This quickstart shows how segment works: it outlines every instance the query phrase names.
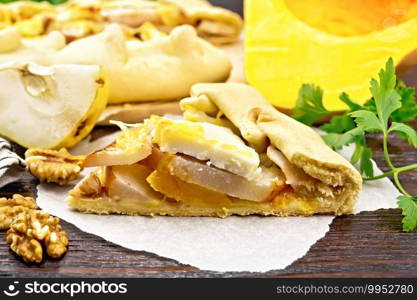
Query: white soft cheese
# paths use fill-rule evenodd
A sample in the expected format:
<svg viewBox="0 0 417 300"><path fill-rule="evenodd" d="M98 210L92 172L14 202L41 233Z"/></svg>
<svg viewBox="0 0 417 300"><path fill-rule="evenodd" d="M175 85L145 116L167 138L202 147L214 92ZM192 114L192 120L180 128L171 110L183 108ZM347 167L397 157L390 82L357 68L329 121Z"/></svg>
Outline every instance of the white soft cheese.
<svg viewBox="0 0 417 300"><path fill-rule="evenodd" d="M255 150L249 147L236 135L228 128L223 127L207 123L193 122L182 120L172 120L164 118L153 117L154 127L154 143L158 144L161 150L172 154L181 153L191 156L199 160L206 161L219 168L244 177L249 179L253 179L260 174L260 160L259 156Z"/></svg>

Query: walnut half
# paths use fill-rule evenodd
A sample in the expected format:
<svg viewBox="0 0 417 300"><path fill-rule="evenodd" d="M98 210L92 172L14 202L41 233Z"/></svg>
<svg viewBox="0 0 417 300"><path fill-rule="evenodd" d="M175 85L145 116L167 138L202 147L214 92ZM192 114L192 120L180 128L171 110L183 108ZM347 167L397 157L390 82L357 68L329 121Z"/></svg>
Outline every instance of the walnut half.
<svg viewBox="0 0 417 300"><path fill-rule="evenodd" d="M57 183L60 185L65 185L69 182L78 178L83 168L82 164L84 160L85 156L73 156L63 147L60 151L44 149L30 149L26 151L25 156L27 165L31 173L40 180L50 182Z"/></svg>
<svg viewBox="0 0 417 300"><path fill-rule="evenodd" d="M6 242L10 244L11 249L18 255L22 257L24 261L29 263L34 262L39 263L42 261L44 249L49 256L55 258L59 258L67 251L68 241L67 234L61 230L61 226L59 224L59 219L48 214L40 210L29 210L28 212L21 214L14 220L6 234Z"/></svg>
<svg viewBox="0 0 417 300"><path fill-rule="evenodd" d="M16 193L11 199L0 198L0 230L4 230L9 228L11 224L18 215L25 213L32 209L37 209L36 203L34 199L30 197L25 197Z"/></svg>

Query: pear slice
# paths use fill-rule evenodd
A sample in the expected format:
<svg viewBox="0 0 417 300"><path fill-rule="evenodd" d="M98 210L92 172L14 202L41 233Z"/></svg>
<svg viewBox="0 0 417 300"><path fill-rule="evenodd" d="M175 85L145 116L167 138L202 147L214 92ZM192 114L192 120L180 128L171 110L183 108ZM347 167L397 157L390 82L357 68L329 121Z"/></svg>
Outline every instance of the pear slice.
<svg viewBox="0 0 417 300"><path fill-rule="evenodd" d="M184 155L165 155L160 161L158 165L158 170L171 174L186 182L194 184L241 199L259 202L264 201L278 188L282 185L284 177L278 168L268 168L262 167L260 177L254 180L249 180L244 177L219 169L209 164Z"/></svg>
<svg viewBox="0 0 417 300"><path fill-rule="evenodd" d="M107 80L101 67L93 65L55 65L47 67L34 64L15 63L0 64L0 82L2 86L0 90L0 134L7 137L21 145L28 148L55 148L70 147L76 144L90 132L107 104L108 92Z"/></svg>
<svg viewBox="0 0 417 300"><path fill-rule="evenodd" d="M98 151L92 153L87 156L83 163L84 167L105 166L130 165L142 160L151 155L153 146L149 128L142 124L135 128L124 128L122 123L117 122L123 130L112 144Z"/></svg>
<svg viewBox="0 0 417 300"><path fill-rule="evenodd" d="M125 166L117 166L105 167L106 176L107 192L108 196L114 199L130 199L136 201L151 201L154 199L159 199L161 195L150 187L146 182L146 178L151 174L152 170L143 165L135 164Z"/></svg>

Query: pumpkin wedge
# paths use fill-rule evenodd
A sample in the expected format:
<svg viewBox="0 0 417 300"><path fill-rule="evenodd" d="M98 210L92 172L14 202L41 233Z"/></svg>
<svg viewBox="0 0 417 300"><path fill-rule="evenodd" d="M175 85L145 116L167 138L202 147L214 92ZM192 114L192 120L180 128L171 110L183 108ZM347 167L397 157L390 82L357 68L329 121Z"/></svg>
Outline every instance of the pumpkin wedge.
<svg viewBox="0 0 417 300"><path fill-rule="evenodd" d="M345 91L361 104L370 98L369 79L373 77L390 56L396 62L408 67L416 65L417 59L412 54L417 47L417 0L245 0L246 35L245 62L247 79L249 83L259 89L270 102L279 107L289 109L294 107L300 86L304 83L314 83L325 89L324 102L326 108L333 110L342 110L346 108L337 98L341 92Z"/></svg>

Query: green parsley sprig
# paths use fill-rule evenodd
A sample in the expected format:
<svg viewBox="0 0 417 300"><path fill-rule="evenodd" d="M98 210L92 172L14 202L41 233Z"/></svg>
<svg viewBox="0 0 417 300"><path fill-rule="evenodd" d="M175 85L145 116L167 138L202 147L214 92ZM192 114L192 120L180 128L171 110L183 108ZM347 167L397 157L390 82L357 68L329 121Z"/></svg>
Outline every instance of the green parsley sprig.
<svg viewBox="0 0 417 300"><path fill-rule="evenodd" d="M404 216L402 223L404 231L413 231L417 226L417 196L411 196L402 185L399 179L399 173L417 169L417 164L399 167L394 166L391 160L388 148L388 141L390 133L395 133L400 137L407 140L410 145L417 148L417 131L405 123L415 119L417 115L417 106L414 88L407 87L397 79L393 60L390 58L387 62L385 68L379 72L379 80L373 79L369 82L372 98L363 105L356 104L346 93L342 93L339 98L349 109L345 114L332 116L330 121L319 128L327 133L322 137L329 147L337 151L347 145L354 144L355 149L351 158L351 163L358 166L364 180L368 181L380 179L389 176L393 178L395 184L403 195L398 197L398 205ZM311 125L317 120L335 113L327 110L323 104L323 91L319 86L304 84L300 90L296 106L293 112L293 117L304 124ZM366 133L373 133L380 131L383 135L383 149L385 161L391 170L375 177L372 161L372 150L366 145Z"/></svg>

